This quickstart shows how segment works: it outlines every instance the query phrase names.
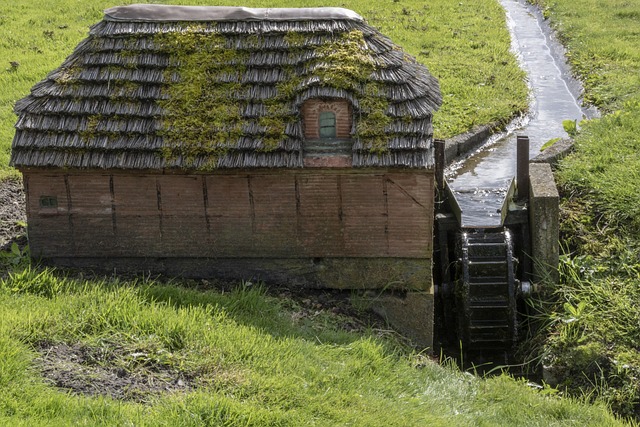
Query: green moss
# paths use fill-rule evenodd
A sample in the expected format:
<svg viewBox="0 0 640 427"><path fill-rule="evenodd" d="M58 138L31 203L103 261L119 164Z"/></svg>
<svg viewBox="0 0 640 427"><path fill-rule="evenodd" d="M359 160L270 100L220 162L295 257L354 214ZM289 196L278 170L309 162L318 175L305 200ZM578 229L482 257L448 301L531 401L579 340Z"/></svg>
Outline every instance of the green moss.
<svg viewBox="0 0 640 427"><path fill-rule="evenodd" d="M276 88L278 93L278 97L282 99L293 99L298 91L301 83L301 79L294 75L292 71L287 73L287 79L277 84Z"/></svg>
<svg viewBox="0 0 640 427"><path fill-rule="evenodd" d="M325 85L341 89L359 92L361 85L368 79L375 68L373 60L371 56L368 52L368 48L364 39L362 32L356 30L343 34L333 42L326 43L316 48L320 58L316 73Z"/></svg>
<svg viewBox="0 0 640 427"><path fill-rule="evenodd" d="M97 138L106 138L106 144L110 145L119 141L122 137L122 133L117 130L115 131L107 131L104 126L104 123L108 120L112 122L119 122L120 128L124 127L124 123L120 121L120 117L116 115L112 116L105 116L101 114L95 114L87 117L87 121L86 128L82 131L79 132L80 139L85 146L89 144L93 140ZM87 152L85 148L69 147L66 149L77 154L83 154Z"/></svg>
<svg viewBox="0 0 640 427"><path fill-rule="evenodd" d="M267 113L258 119L258 124L265 128L262 151L271 151L277 149L287 136L285 132L287 124L295 122L299 118L291 112L290 104L293 102L293 98L296 92L292 92L288 95L279 93L275 98L265 101Z"/></svg>
<svg viewBox="0 0 640 427"><path fill-rule="evenodd" d="M355 30L344 34L334 42L325 44L317 48L322 62L319 67L317 73L325 85L345 90L354 94L359 104L359 113L356 122L356 137L373 153L382 153L388 151L388 136L385 129L392 119L385 114L388 107L384 85L379 82L371 82L370 78L376 67L365 40L362 32Z"/></svg>
<svg viewBox="0 0 640 427"><path fill-rule="evenodd" d="M259 118L258 121L259 125L266 128L265 134L275 136L281 136L284 132L286 125L285 118L278 116L265 115Z"/></svg>
<svg viewBox="0 0 640 427"><path fill-rule="evenodd" d="M102 119L102 114L94 114L96 115L91 115L87 118L87 122L86 129L80 132L79 133L81 139L84 144L86 144L97 135L97 129L99 124Z"/></svg>
<svg viewBox="0 0 640 427"><path fill-rule="evenodd" d="M124 49L118 54L124 67L130 69L136 69L138 65L137 60L139 53L133 50Z"/></svg>
<svg viewBox="0 0 640 427"><path fill-rule="evenodd" d="M285 42L286 42L290 49L301 48L305 46L308 37L306 34L298 32L290 31L284 37Z"/></svg>
<svg viewBox="0 0 640 427"><path fill-rule="evenodd" d="M124 39L123 40L123 48L121 54L137 54L139 51L139 46L138 46L141 36L136 35L132 35ZM99 39L94 39L94 48L98 50L102 48L102 41Z"/></svg>
<svg viewBox="0 0 640 427"><path fill-rule="evenodd" d="M171 60L164 76L166 99L158 102L165 112L161 134L164 138L165 146L162 152L166 159L182 158L185 163L192 163L196 158L207 156L209 166L235 146L242 133L244 119L243 112L247 103L241 95L247 88L241 81L249 51L238 49L223 36L204 25L197 25L178 33L158 34L153 41ZM370 78L376 67L361 31L352 31L343 34L333 41L316 47L317 59L310 65L314 75L325 86L344 90L356 98L358 122L356 135L372 152L379 153L387 150L387 136L385 130L391 119L385 114L388 104L382 83L371 83ZM301 90L302 78L294 66L284 66L285 78L276 85L277 93L272 99L263 100L267 112L256 121L262 129L262 145L258 150L267 152L277 149L287 137L286 132L287 125L300 119L292 106ZM289 32L284 38L295 58L307 44L309 34ZM245 48L251 50L262 43L260 36L252 35L245 40Z"/></svg>
<svg viewBox="0 0 640 427"><path fill-rule="evenodd" d="M61 73L55 80L56 83L63 86L71 84L77 84L79 75L81 70L81 68L77 66L70 66L63 69Z"/></svg>
<svg viewBox="0 0 640 427"><path fill-rule="evenodd" d="M356 136L374 153L382 153L388 151L387 141L388 137L385 128L391 123L392 119L385 114L388 107L388 102L384 95L384 87L379 83L370 83L365 86L364 94L359 101L360 103L361 116L357 123L356 130Z"/></svg>
<svg viewBox="0 0 640 427"><path fill-rule="evenodd" d="M209 32L205 25L190 26L184 32L161 34L157 35L154 41L170 58L171 65L165 72L165 89L168 99L160 101L160 105L165 111L162 134L166 143L162 153L167 158L182 157L188 164L200 156L207 156L209 166L217 161L241 135L242 123L242 111L245 105L237 95L243 86L238 82L243 71L247 53L235 49L227 48L225 36ZM179 75L179 82L172 83L175 74Z"/></svg>
<svg viewBox="0 0 640 427"><path fill-rule="evenodd" d="M246 50L247 49L261 49L262 47L262 42L259 36L252 34L247 37L243 40L243 44Z"/></svg>
<svg viewBox="0 0 640 427"><path fill-rule="evenodd" d="M141 87L141 83L134 82L127 80L118 80L114 82L110 82L113 88L112 95L111 97L115 99L118 98L132 98L137 90Z"/></svg>

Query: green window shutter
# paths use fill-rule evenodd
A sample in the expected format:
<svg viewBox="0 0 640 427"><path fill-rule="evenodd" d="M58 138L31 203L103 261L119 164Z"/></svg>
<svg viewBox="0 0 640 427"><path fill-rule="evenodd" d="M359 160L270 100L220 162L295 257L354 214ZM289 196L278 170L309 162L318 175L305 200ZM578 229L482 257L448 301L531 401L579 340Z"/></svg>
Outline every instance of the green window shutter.
<svg viewBox="0 0 640 427"><path fill-rule="evenodd" d="M327 111L320 113L319 118L319 134L320 138L336 138L336 118L335 113Z"/></svg>

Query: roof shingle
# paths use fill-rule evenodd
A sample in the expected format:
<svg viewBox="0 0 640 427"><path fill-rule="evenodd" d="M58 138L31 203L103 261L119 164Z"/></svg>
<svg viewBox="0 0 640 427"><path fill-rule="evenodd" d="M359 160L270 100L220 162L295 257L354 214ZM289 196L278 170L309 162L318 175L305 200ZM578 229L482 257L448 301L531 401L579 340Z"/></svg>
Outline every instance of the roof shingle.
<svg viewBox="0 0 640 427"><path fill-rule="evenodd" d="M134 5L107 9L105 19L92 27L89 37L55 70L33 87L30 95L16 103L15 110L19 117L13 142L11 163L17 167L37 166L142 169L187 168L303 167L303 137L300 108L310 98L343 98L352 102L354 118L353 165L357 167L380 166L431 167L433 162L431 116L442 102L438 82L426 69L352 11L338 8L297 9L260 9L147 5ZM384 120L376 123L382 111Z"/></svg>

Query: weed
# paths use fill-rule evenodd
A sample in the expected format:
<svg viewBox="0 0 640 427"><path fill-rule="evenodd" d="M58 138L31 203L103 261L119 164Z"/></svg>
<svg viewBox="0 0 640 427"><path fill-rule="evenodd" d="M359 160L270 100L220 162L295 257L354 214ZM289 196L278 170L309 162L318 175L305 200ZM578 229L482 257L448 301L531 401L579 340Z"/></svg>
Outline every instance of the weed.
<svg viewBox="0 0 640 427"><path fill-rule="evenodd" d="M578 131L577 122L576 120L563 120L562 124L565 131L570 137L574 137L576 136Z"/></svg>
<svg viewBox="0 0 640 427"><path fill-rule="evenodd" d="M540 149L540 151L543 151L549 148L562 139L562 138L557 137L559 138L555 138L551 139L543 144Z"/></svg>
<svg viewBox="0 0 640 427"><path fill-rule="evenodd" d="M0 252L0 264L3 264L15 267L20 265L25 266L29 264L30 260L30 254L29 247L20 248L18 244L14 242L10 247L9 250Z"/></svg>

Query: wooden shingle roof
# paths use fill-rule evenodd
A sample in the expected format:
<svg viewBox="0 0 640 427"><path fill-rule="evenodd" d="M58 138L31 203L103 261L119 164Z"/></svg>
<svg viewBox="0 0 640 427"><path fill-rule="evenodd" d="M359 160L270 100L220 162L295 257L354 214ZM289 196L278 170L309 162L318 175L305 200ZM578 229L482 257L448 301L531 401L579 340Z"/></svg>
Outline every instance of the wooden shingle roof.
<svg viewBox="0 0 640 427"><path fill-rule="evenodd" d="M437 80L420 64L352 11L336 8L290 9L262 9L145 5L134 5L108 9L103 20L91 28L90 34L60 66L32 88L30 95L16 103L17 120L11 162L15 166L145 169L182 168L192 170L239 167L303 167L303 137L300 105L310 98L343 98L351 101L353 113L353 165L357 167L382 166L431 167L433 162L431 117L442 101Z"/></svg>

